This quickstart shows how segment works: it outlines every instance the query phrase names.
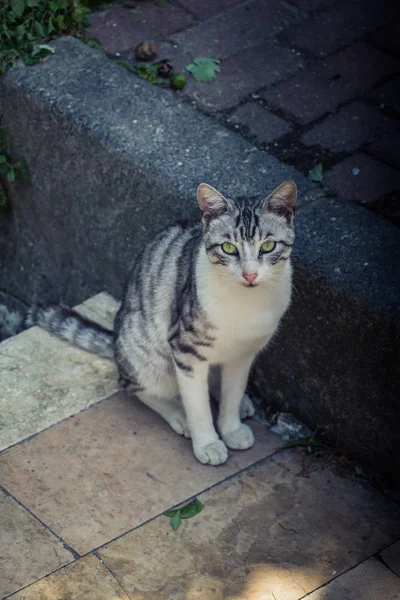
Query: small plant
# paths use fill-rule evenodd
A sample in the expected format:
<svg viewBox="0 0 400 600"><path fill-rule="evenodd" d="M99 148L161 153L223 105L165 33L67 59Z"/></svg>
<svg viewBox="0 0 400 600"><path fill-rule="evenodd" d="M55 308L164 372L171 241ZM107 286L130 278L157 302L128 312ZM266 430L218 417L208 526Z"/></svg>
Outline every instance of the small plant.
<svg viewBox="0 0 400 600"><path fill-rule="evenodd" d="M89 23L87 17L89 10L87 3L81 0L2 0L0 7L0 73L4 72L7 68L15 66L17 60L22 59L25 64L30 65L37 63L41 59L55 50L44 42L64 34L78 34L85 39L81 29Z"/></svg>
<svg viewBox="0 0 400 600"><path fill-rule="evenodd" d="M158 84L163 83L164 80L158 74L158 69L159 63L154 63L149 65L143 64L138 64L133 67L133 71L142 78L153 84Z"/></svg>
<svg viewBox="0 0 400 600"><path fill-rule="evenodd" d="M9 152L9 147L6 135L4 129L0 128L0 173L6 176L7 182L13 182L18 177L20 176L27 181L30 177L26 164L21 161L14 162ZM10 210L10 203L3 186L0 180L0 209L5 210Z"/></svg>
<svg viewBox="0 0 400 600"><path fill-rule="evenodd" d="M200 513L203 509L204 505L196 498L184 506L180 507L180 508L165 512L164 515L170 518L170 524L171 528L175 531L179 528L183 519L188 519L193 517Z"/></svg>

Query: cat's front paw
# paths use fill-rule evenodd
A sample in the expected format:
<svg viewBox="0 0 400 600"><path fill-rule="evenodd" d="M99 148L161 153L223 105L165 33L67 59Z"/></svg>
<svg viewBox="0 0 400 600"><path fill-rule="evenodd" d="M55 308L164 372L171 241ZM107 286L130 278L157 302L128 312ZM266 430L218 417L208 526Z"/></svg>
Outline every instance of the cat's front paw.
<svg viewBox="0 0 400 600"><path fill-rule="evenodd" d="M240 418L243 419L252 417L255 413L255 409L252 401L248 395L244 393L242 400L241 399L240 412Z"/></svg>
<svg viewBox="0 0 400 600"><path fill-rule="evenodd" d="M251 429L248 425L242 423L240 427L236 431L225 433L222 437L227 447L231 449L242 450L248 449L253 446L254 442L254 437L253 433Z"/></svg>
<svg viewBox="0 0 400 600"><path fill-rule="evenodd" d="M167 420L169 424L174 431L180 435L182 435L186 438L190 438L191 436L184 411L179 408L170 415L169 415Z"/></svg>
<svg viewBox="0 0 400 600"><path fill-rule="evenodd" d="M219 440L216 441L204 446L193 446L194 453L196 457L201 463L205 464L216 465L222 464L227 461L228 455L228 451L226 446L223 441Z"/></svg>

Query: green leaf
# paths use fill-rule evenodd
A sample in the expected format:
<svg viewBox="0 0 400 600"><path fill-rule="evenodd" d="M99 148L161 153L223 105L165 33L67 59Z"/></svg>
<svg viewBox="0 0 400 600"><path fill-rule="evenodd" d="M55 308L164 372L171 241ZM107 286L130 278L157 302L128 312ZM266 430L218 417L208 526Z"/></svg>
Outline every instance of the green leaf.
<svg viewBox="0 0 400 600"><path fill-rule="evenodd" d="M171 528L175 531L180 527L181 523L181 515L180 510L177 510L176 514L171 518L170 523Z"/></svg>
<svg viewBox="0 0 400 600"><path fill-rule="evenodd" d="M39 21L35 21L34 24L35 30L41 39L45 38L45 33L43 27Z"/></svg>
<svg viewBox="0 0 400 600"><path fill-rule="evenodd" d="M58 14L56 18L57 26L58 24L59 29L64 30L67 26L65 23L64 15Z"/></svg>
<svg viewBox="0 0 400 600"><path fill-rule="evenodd" d="M4 174L8 172L9 168L7 164L0 164L0 173L3 173Z"/></svg>
<svg viewBox="0 0 400 600"><path fill-rule="evenodd" d="M132 14L136 15L140 15L142 14L142 10L138 8L134 9L131 9L129 12Z"/></svg>
<svg viewBox="0 0 400 600"><path fill-rule="evenodd" d="M58 3L56 1L52 0L51 2L50 0L49 6L52 12L56 13L58 9Z"/></svg>
<svg viewBox="0 0 400 600"><path fill-rule="evenodd" d="M20 17L21 17L24 11L25 7L25 1L23 0L10 0L10 5L13 12L15 16Z"/></svg>
<svg viewBox="0 0 400 600"><path fill-rule="evenodd" d="M319 163L309 171L309 173L308 177L314 182L321 183L323 180L323 163Z"/></svg>
<svg viewBox="0 0 400 600"><path fill-rule="evenodd" d="M15 172L13 168L11 168L7 174L7 179L9 182L13 182L15 179Z"/></svg>
<svg viewBox="0 0 400 600"><path fill-rule="evenodd" d="M201 82L210 83L215 79L216 73L220 71L219 62L218 60L212 58L208 58L198 57L193 60L193 62L185 67L187 71L191 73L196 80Z"/></svg>
<svg viewBox="0 0 400 600"><path fill-rule="evenodd" d="M156 1L155 3L158 7L162 7L161 8L165 6L165 3L160 0Z"/></svg>
<svg viewBox="0 0 400 600"><path fill-rule="evenodd" d="M182 519L186 519L191 518L195 516L201 512L205 506L196 498L189 503L180 509Z"/></svg>
<svg viewBox="0 0 400 600"><path fill-rule="evenodd" d="M174 509L176 510L167 511L163 513L164 516L171 517L175 516L175 514L180 510L178 509Z"/></svg>
<svg viewBox="0 0 400 600"><path fill-rule="evenodd" d="M7 159L6 160L6 156L1 154L0 157L0 163L5 163Z"/></svg>
<svg viewBox="0 0 400 600"><path fill-rule="evenodd" d="M24 25L20 25L16 27L15 31L17 35L17 38L22 38L23 36L26 31Z"/></svg>

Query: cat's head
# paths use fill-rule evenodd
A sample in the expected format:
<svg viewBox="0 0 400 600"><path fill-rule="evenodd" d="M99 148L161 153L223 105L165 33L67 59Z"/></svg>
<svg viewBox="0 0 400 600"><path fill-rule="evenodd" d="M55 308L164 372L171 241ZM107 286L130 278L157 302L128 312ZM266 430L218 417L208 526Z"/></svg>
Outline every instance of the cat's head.
<svg viewBox="0 0 400 600"><path fill-rule="evenodd" d="M298 189L293 181L285 181L266 198L258 201L229 200L209 185L204 183L200 184L197 191L197 198L202 215L204 244L210 261L221 269L221 276L226 276L247 287L253 287L271 282L283 268L291 253L294 237L293 220Z"/></svg>

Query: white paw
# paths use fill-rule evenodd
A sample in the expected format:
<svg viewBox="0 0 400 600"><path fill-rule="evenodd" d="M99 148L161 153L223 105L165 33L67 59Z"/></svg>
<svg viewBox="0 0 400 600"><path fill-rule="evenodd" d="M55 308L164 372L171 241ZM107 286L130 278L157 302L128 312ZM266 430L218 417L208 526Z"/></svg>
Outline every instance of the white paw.
<svg viewBox="0 0 400 600"><path fill-rule="evenodd" d="M180 435L182 435L187 438L191 437L185 414L183 409L178 409L170 415L169 415L167 420L169 424L174 431Z"/></svg>
<svg viewBox="0 0 400 600"><path fill-rule="evenodd" d="M204 446L193 446L194 453L197 458L200 462L204 464L217 465L224 463L228 457L228 451L223 441L219 440L216 441Z"/></svg>
<svg viewBox="0 0 400 600"><path fill-rule="evenodd" d="M255 414L255 409L252 401L248 395L244 393L242 400L241 399L240 412L240 418L243 419L251 417Z"/></svg>
<svg viewBox="0 0 400 600"><path fill-rule="evenodd" d="M222 437L227 447L231 449L243 450L252 447L254 443L254 436L252 431L250 427L245 424L241 424L241 426L235 431L224 434Z"/></svg>

